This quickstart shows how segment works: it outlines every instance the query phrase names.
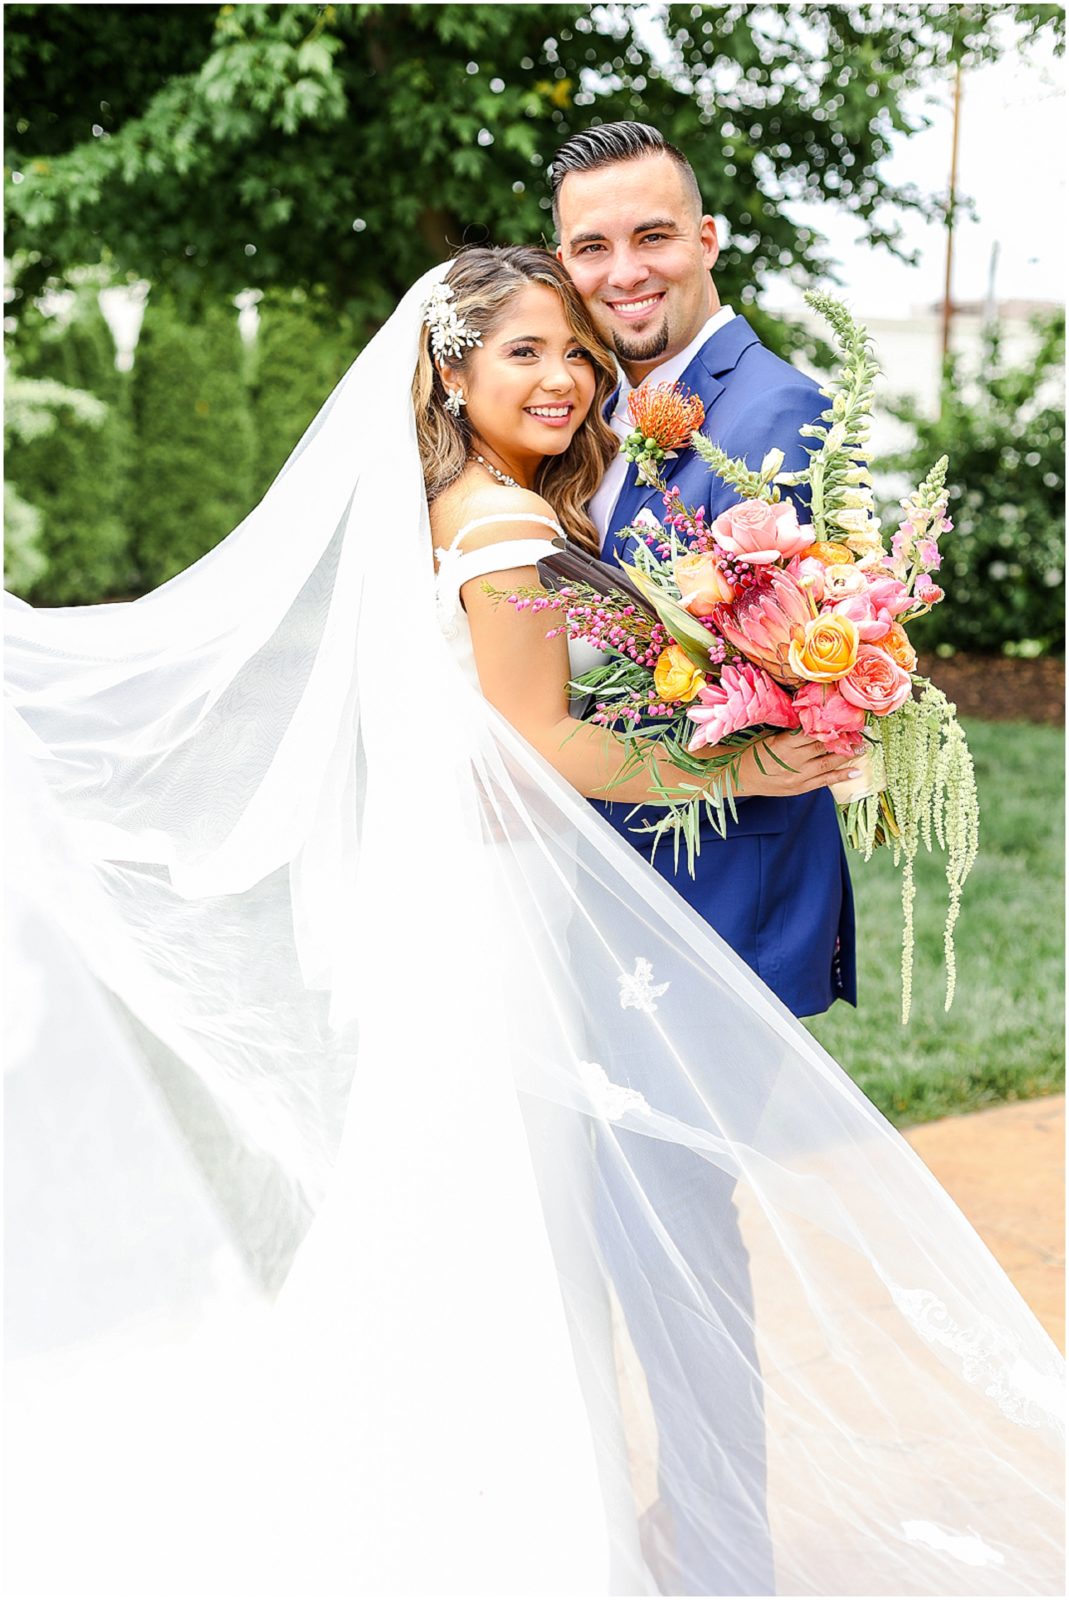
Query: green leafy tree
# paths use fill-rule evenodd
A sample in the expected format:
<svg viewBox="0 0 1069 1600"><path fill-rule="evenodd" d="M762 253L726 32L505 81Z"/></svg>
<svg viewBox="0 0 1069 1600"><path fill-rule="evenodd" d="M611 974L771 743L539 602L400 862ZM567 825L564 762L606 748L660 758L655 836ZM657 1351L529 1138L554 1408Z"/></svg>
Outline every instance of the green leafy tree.
<svg viewBox="0 0 1069 1600"><path fill-rule="evenodd" d="M7 471L19 496L36 513L37 529L31 545L25 545L29 524L17 521L24 551L34 547L40 556L36 572L23 561L19 576L25 592L36 604L61 605L92 602L129 593L136 577L128 533L129 472L132 453L127 380L116 368L114 342L92 294L82 294L68 324L32 309L21 317L16 349L24 378L50 383L55 389L37 389L38 396L75 392L98 402L54 403L36 413L37 425L15 424L20 440L7 454Z"/></svg>
<svg viewBox="0 0 1069 1600"><path fill-rule="evenodd" d="M939 644L978 651L1034 654L1064 649L1065 410L1064 405L1065 316L1060 312L1033 322L1035 346L1027 358L1012 364L1005 359L997 325L987 330L977 372L968 374L959 358L948 363L939 418L917 420L917 402L907 398L894 407L895 414L915 428L915 443L887 464L917 480L941 454L949 457L950 512L956 527L942 538L943 565L936 577L947 593L944 601L909 631L920 646Z"/></svg>
<svg viewBox="0 0 1069 1600"><path fill-rule="evenodd" d="M353 332L343 319L319 316L303 292L287 295L273 291L259 305L259 322L251 366L252 402L256 434L256 496L262 497L316 413L358 352Z"/></svg>
<svg viewBox="0 0 1069 1600"><path fill-rule="evenodd" d="M249 287L301 287L350 312L359 332L380 322L415 276L461 242L534 240L549 232L546 168L562 139L593 122L629 117L656 124L690 155L710 206L730 224L718 271L725 299L749 305L771 272L791 271L801 283L833 276L822 237L790 219L791 201L825 199L854 214L871 241L901 249L896 213L939 211L938 200L888 181L881 168L896 133L916 131L901 110L907 90L945 75L952 61L979 62L1046 32L1062 39L1063 11L1055 5L722 5L667 6L663 42L652 41L647 7L509 4L129 6L9 5L6 9L8 231L21 285L29 294L81 264L103 260L188 298L222 299ZM761 330L781 346L796 334L754 312Z"/></svg>
<svg viewBox="0 0 1069 1600"><path fill-rule="evenodd" d="M154 293L150 298L137 348L133 373L134 418L137 443L130 519L141 588L152 589L195 562L242 520L254 503L255 439L247 391L244 355L233 309L211 309L192 327L170 302Z"/></svg>

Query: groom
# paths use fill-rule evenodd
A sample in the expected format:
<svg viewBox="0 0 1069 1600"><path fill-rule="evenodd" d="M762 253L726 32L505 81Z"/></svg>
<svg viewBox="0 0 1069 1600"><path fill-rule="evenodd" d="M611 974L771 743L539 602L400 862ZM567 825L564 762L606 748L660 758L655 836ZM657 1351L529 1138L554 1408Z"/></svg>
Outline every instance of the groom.
<svg viewBox="0 0 1069 1600"><path fill-rule="evenodd" d="M599 1241L647 1380L657 1429L659 1499L647 1521L643 1545L664 1592L693 1595L775 1594L776 1580L766 1504L764 1389L756 1341L749 1259L739 1228L733 1173L682 1147L616 1130L598 1140ZM576 134L558 152L552 167L553 209L561 259L621 367L621 382L605 413L621 440L631 431L627 395L643 381L680 382L704 401L704 431L732 456L757 466L771 447L783 449L787 472L807 464L798 430L824 408L817 385L766 349L743 318L721 304L711 277L719 246L688 161L649 125L621 121ZM824 1011L837 997L855 1001L853 906L848 872L831 795L803 771L795 736L785 732L769 741L785 768L766 758L764 774L748 756L740 769L742 801L724 839L705 824L693 879L664 847L653 864L798 1016ZM606 1053L626 1080L664 1111L746 1147L753 1126L732 1117L732 1050L715 1017L691 1019L675 1019L709 1078L687 1105L668 1104L658 1078L656 1041ZM643 512L661 512L660 493L638 483L636 469L620 456L610 467L590 507L608 562L628 549L618 533ZM685 449L664 472L688 505L705 505L710 521L739 498ZM647 841L630 831L648 814L621 804L597 803L609 822L640 850ZM775 1083L775 1063L769 1063L766 1082L747 1084L743 1100L758 1118Z"/></svg>
<svg viewBox="0 0 1069 1600"><path fill-rule="evenodd" d="M692 167L655 129L641 123L623 122L595 127L572 137L559 149L552 166L553 212L560 243L557 252L622 370L621 381L606 416L622 441L632 429L626 401L638 384L679 381L705 404L704 434L755 468L772 446L784 451L786 472L808 465L798 429L818 416L825 403L816 383L768 351L743 317L721 304L710 273L719 253L715 221L704 213ZM677 870L669 847L660 848L653 863L796 1015L824 1012L838 997L856 1003L853 902L833 798L825 788L803 792L808 776L765 758L763 774L749 753L741 764L742 793L748 797L722 840L706 823L692 879L682 856ZM638 482L636 469L621 456L610 466L590 508L609 563L627 552L627 541L616 536L643 511L657 516L663 509L659 492ZM689 505L705 505L709 521L740 499L691 449L666 464L665 477ZM604 815L636 848L649 848L644 836L630 831L657 816L657 809L597 802ZM769 741L778 758L791 766L796 736L782 733Z"/></svg>

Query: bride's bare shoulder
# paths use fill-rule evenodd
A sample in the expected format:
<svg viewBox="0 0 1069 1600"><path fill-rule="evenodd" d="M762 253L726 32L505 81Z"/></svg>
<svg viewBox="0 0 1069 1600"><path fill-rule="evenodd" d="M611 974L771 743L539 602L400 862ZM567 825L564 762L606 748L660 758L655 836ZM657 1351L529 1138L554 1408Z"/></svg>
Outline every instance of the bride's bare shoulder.
<svg viewBox="0 0 1069 1600"><path fill-rule="evenodd" d="M464 548L474 548L484 543L497 542L513 537L530 537L532 519L555 518L552 506L538 493L516 486L506 486L469 479L465 475L436 498L429 511L434 545L439 549L447 547L467 524L492 518L464 539Z"/></svg>

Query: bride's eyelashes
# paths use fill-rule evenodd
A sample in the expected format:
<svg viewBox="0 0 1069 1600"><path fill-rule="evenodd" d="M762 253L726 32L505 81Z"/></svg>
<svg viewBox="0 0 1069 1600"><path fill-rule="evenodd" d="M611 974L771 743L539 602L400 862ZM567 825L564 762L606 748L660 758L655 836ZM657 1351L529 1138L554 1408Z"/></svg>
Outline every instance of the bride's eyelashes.
<svg viewBox="0 0 1069 1600"><path fill-rule="evenodd" d="M530 345L519 345L508 350L506 354L510 357L536 357L540 352ZM593 358L590 352L583 347L578 346L568 351L568 360L577 357L588 362L592 362Z"/></svg>

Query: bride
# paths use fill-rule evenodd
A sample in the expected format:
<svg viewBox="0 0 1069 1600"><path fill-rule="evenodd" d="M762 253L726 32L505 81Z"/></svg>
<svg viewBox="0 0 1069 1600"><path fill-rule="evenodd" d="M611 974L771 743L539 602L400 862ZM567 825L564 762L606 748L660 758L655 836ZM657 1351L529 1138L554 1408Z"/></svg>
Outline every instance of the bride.
<svg viewBox="0 0 1069 1600"><path fill-rule="evenodd" d="M8 1590L12 1595L207 1596L1060 1593L1060 1359L970 1226L902 1140L751 971L584 801L611 781L621 753L611 734L569 719L566 680L589 663L487 591L528 585L562 533L590 542L584 507L613 447L600 415L613 374L564 273L541 251L469 250L416 284L322 409L262 504L204 560L139 602L48 612L10 602L8 621L9 978L16 997L8 1082ZM790 759L815 787L842 777L841 762L791 735ZM635 776L619 798L649 800L655 747L649 782Z"/></svg>

